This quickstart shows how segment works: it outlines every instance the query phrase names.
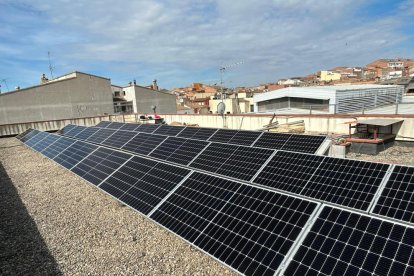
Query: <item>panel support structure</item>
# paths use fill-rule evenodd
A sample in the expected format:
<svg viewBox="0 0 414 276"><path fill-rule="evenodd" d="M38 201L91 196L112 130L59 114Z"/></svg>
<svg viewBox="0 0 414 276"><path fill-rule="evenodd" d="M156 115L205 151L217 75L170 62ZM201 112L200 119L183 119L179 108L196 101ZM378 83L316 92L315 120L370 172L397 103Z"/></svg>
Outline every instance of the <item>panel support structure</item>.
<svg viewBox="0 0 414 276"><path fill-rule="evenodd" d="M393 171L394 171L395 166L394 164L389 167L387 172L381 182L379 187L378 187L377 191L374 196L367 210L366 211L371 214L372 214L373 210L375 206L378 202L379 198L380 198L383 191Z"/></svg>

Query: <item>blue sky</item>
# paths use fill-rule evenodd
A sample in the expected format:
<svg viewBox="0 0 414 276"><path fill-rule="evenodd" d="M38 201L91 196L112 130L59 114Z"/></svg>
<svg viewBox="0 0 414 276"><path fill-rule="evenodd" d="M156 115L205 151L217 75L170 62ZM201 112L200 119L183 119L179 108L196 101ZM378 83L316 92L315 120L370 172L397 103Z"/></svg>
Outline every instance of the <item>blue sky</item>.
<svg viewBox="0 0 414 276"><path fill-rule="evenodd" d="M0 0L0 80L5 79L10 90L17 86L25 87L38 84L41 74L45 73L50 77L48 55L50 50L54 77L73 71L80 71L111 78L113 84L124 85L135 78L140 85L149 85L154 78L164 88L186 86L194 82L213 84L219 81L219 66L244 61L242 64L227 70L224 80L227 87L252 86L267 82L274 82L281 78L306 75L322 69L327 69L337 66L362 66L375 59L401 57L414 58L414 0L339 0L331 1L309 0L258 0L254 1L212 0L139 0L135 1L113 0L56 0L52 1L34 0ZM2 81L2 91L8 90Z"/></svg>

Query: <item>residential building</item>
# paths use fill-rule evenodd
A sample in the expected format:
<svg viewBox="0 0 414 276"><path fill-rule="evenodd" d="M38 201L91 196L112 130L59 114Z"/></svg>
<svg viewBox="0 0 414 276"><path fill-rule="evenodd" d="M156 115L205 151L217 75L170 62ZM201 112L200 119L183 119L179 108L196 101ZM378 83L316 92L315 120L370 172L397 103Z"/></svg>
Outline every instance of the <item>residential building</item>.
<svg viewBox="0 0 414 276"><path fill-rule="evenodd" d="M410 69L414 67L414 60L402 58L396 59L380 59L370 63L366 66L368 70L375 72L375 77L381 80L385 80L404 77L409 76Z"/></svg>
<svg viewBox="0 0 414 276"><path fill-rule="evenodd" d="M320 81L326 82L330 82L337 81L341 79L341 73L333 71L328 71L324 70L326 71L320 71L318 75Z"/></svg>
<svg viewBox="0 0 414 276"><path fill-rule="evenodd" d="M110 79L80 72L73 72L49 81L45 76L42 76L42 80L40 85L33 86L6 93L0 94L0 124L7 124L64 119L85 117L111 114L114 112L113 105L113 100Z"/></svg>
<svg viewBox="0 0 414 276"><path fill-rule="evenodd" d="M232 98L227 98L222 100L218 99L213 99L209 101L210 111L210 113L215 114L219 113L218 112L217 108L218 108L219 103L223 102L225 105L225 113L228 114L236 114L247 113L251 112L250 103L250 101L246 99Z"/></svg>
<svg viewBox="0 0 414 276"><path fill-rule="evenodd" d="M277 85L288 86L296 86L300 85L302 81L299 79L280 79L282 80L278 80ZM269 90L272 90L270 87Z"/></svg>
<svg viewBox="0 0 414 276"><path fill-rule="evenodd" d="M155 108L156 113L167 114L175 114L177 111L176 100L176 96L169 92L161 91L141 86L138 85L134 82L125 87L122 87L122 97L124 101L132 103L133 113L143 114L148 113L153 113ZM151 87L158 87L156 81Z"/></svg>

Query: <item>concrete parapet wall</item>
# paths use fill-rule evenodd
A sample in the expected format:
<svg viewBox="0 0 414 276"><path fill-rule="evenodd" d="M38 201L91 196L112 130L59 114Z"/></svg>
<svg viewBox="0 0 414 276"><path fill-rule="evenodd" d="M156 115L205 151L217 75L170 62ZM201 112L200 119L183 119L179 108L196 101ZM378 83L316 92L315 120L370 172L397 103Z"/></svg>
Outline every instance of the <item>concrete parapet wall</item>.
<svg viewBox="0 0 414 276"><path fill-rule="evenodd" d="M94 126L98 123L103 120L110 120L109 116L102 116L98 117L90 117L84 118L68 119L48 121L35 122L21 123L14 124L0 125L0 137L5 136L10 136L19 134L30 128L37 129L43 131L56 131L60 129L69 124L73 124L85 126Z"/></svg>
<svg viewBox="0 0 414 276"><path fill-rule="evenodd" d="M405 120L400 126L393 128L393 133L397 135L397 140L414 141L414 115L340 115L310 115L306 116L300 115L278 115L272 122L278 121L281 124L302 120L304 121L306 132L325 134L348 134L348 124L345 122L355 121L356 119L393 118ZM188 124L196 124L202 127L223 128L224 125L231 129L258 130L268 123L273 115L259 115L255 114L247 115L226 115L224 120L221 115L206 115L184 114L180 115L174 114L163 114L162 117L169 123L176 122ZM114 115L94 117L37 122L33 122L16 124L0 125L0 136L16 135L24 131L29 128L33 128L46 131L55 131L63 127L68 124L72 124L88 126L93 126L104 120L123 122L138 122L139 118L139 114L133 114L129 115Z"/></svg>
<svg viewBox="0 0 414 276"><path fill-rule="evenodd" d="M395 115L390 116L388 115L317 115L309 116L297 115L282 115L276 117L273 122L278 121L279 124L283 124L300 120L303 120L305 124L305 131L309 132L325 134L330 134L334 133L339 134L348 134L349 130L347 122L354 121L359 118L367 119L382 118L397 118L404 121L400 127L393 128L393 133L397 135L397 140L405 140L414 141L414 115L403 115L399 116ZM227 127L231 129L236 129L257 130L268 124L273 115L226 115L225 120L219 115L163 115L168 124L174 121L189 124L197 124L201 127L223 127L223 121L226 120Z"/></svg>

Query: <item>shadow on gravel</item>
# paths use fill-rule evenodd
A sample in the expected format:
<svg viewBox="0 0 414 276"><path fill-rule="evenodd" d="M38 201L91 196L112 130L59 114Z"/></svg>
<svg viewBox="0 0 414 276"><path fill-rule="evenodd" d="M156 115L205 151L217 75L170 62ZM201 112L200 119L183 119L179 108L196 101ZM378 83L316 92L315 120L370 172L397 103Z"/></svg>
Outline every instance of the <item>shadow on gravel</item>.
<svg viewBox="0 0 414 276"><path fill-rule="evenodd" d="M26 208L20 198L16 189L0 162L0 275L62 275L55 260L49 251L39 232L35 223L28 213Z"/></svg>

